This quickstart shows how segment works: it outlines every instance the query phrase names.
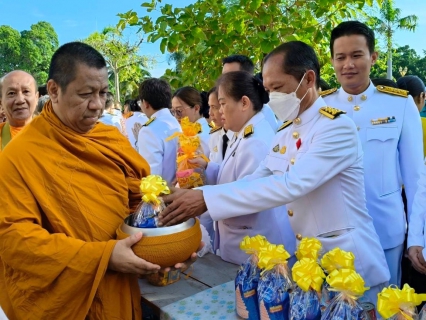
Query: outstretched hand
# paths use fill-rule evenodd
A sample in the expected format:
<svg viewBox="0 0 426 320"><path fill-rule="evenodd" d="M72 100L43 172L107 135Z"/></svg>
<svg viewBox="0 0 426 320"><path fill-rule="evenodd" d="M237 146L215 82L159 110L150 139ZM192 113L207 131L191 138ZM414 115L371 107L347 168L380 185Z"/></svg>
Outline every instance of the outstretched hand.
<svg viewBox="0 0 426 320"><path fill-rule="evenodd" d="M204 199L202 190L191 190L187 189L171 188L171 194L162 197L167 206L159 215L159 226L169 226L177 224L185 221L191 218L194 218L204 213L207 209Z"/></svg>

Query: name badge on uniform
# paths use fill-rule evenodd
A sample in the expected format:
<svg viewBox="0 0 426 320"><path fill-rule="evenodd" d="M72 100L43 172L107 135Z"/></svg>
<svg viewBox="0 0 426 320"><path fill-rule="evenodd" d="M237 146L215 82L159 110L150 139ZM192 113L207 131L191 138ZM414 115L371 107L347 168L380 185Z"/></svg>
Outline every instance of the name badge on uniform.
<svg viewBox="0 0 426 320"><path fill-rule="evenodd" d="M396 122L396 120L395 116L391 116L393 117L387 117L383 118L373 119L371 120L371 124L374 125L386 124L389 123Z"/></svg>

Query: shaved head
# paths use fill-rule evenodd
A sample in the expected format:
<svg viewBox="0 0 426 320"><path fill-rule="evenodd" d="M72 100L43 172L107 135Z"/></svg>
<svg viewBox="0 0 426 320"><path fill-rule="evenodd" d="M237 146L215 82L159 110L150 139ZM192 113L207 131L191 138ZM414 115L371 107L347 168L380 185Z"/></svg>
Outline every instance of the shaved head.
<svg viewBox="0 0 426 320"><path fill-rule="evenodd" d="M20 70L15 70L6 74L2 77L0 79L0 98L2 98L3 94L3 84L5 80L7 77L16 75L27 76L31 77L34 83L34 88L37 93L38 89L38 86L36 81L34 77L30 74L24 71Z"/></svg>
<svg viewBox="0 0 426 320"><path fill-rule="evenodd" d="M32 75L26 72L20 70L16 70L7 74L0 79L0 104L4 111L7 119L11 126L18 127L23 127L31 121L38 101L38 90L36 81Z"/></svg>

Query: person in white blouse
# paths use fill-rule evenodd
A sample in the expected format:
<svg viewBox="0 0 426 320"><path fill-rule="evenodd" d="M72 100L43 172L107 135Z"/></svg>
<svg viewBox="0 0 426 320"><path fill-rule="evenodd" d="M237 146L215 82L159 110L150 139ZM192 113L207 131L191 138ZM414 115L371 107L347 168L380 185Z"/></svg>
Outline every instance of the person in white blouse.
<svg viewBox="0 0 426 320"><path fill-rule="evenodd" d="M263 105L269 98L261 82L250 74L244 71L237 71L224 74L219 78L217 84L221 118L226 127L235 133L230 141L222 163L207 162L200 157L193 161L206 168L206 172L208 184L223 184L241 179L253 173L269 152L269 146L275 134L261 111ZM281 206L258 212L254 211L248 214L237 217L227 214L227 209L210 215L215 221L215 242L214 249L218 250L223 260L238 264L243 263L249 257L238 248L244 236L254 236L258 234L265 235L271 243L283 244L288 252L295 253L295 237L290 225L285 206ZM291 266L294 262L294 258L289 261Z"/></svg>
<svg viewBox="0 0 426 320"><path fill-rule="evenodd" d="M208 108L208 105L206 101L203 101L202 96L199 91L192 87L187 86L179 89L173 94L172 105L172 109L171 111L178 121L185 117L188 117L190 122L198 122L201 126L201 130L198 135L199 135L204 154L208 158L210 153L209 144L209 137L210 127L207 121L203 116L205 111L204 109Z"/></svg>
<svg viewBox="0 0 426 320"><path fill-rule="evenodd" d="M176 173L177 139L166 141L167 138L171 136L176 132L181 132L180 125L170 112L172 96L170 85L165 81L161 79L151 78L141 83L139 90L139 97L141 101L141 109L149 119L141 128L138 134L138 139L136 143L139 153L143 156L150 166L151 174L160 175L171 185L175 179Z"/></svg>

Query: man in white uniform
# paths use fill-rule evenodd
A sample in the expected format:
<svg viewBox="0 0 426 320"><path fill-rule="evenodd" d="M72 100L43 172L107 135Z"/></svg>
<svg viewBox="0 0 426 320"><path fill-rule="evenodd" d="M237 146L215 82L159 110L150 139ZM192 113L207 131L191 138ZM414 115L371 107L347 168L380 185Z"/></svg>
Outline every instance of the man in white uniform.
<svg viewBox="0 0 426 320"><path fill-rule="evenodd" d="M161 79L151 78L141 83L139 90L139 95L142 110L149 119L140 130L138 136L137 145L139 153L144 157L150 166L151 170L151 174L160 175L170 184L175 180L176 171L177 139L165 140L176 132L181 132L181 128L177 120L170 112L172 96L171 89L168 83Z"/></svg>
<svg viewBox="0 0 426 320"><path fill-rule="evenodd" d="M316 237L321 241L325 252L337 247L354 253L356 270L365 279L365 285L372 288L365 293L365 299L375 304L378 294L389 281L389 272L383 252L373 225L372 218L368 215L365 203L362 162L362 150L353 121L336 109L328 108L318 93L319 81L319 62L312 48L299 40L283 44L272 51L264 60L263 75L263 84L268 91L286 94L297 92L292 100L298 102L280 106L296 105L296 117L293 122L289 121L282 126L273 141L269 154L256 171L242 180L218 186L206 186L196 190L174 190L173 194L163 199L170 205L160 216L160 223L168 225L196 216L208 209L214 219L224 214L235 217L264 210L286 204L291 225L298 241L305 237Z"/></svg>
<svg viewBox="0 0 426 320"><path fill-rule="evenodd" d="M378 54L374 50L375 41L374 32L364 24L357 21L349 21L342 23L332 31L330 46L332 57L332 61L338 81L343 85L340 89L322 92L324 99L328 105L341 109L355 122L364 152L364 167L366 198L368 211L372 218L386 256L391 275L390 283L400 286L401 276L401 264L406 226L403 202L401 195L401 188L404 183L408 207L408 217L411 212L413 198L417 188L417 182L419 178L419 170L423 162L423 151L422 130L420 118L417 108L412 98L407 91L381 86L374 87L369 78L371 66L375 63Z"/></svg>
<svg viewBox="0 0 426 320"><path fill-rule="evenodd" d="M222 59L222 66L223 64L222 74L233 71L246 71L254 75L254 65L252 61L247 56L241 55L232 55ZM262 111L266 119L275 133L278 128L280 124L277 119L274 113L268 104L264 104Z"/></svg>

